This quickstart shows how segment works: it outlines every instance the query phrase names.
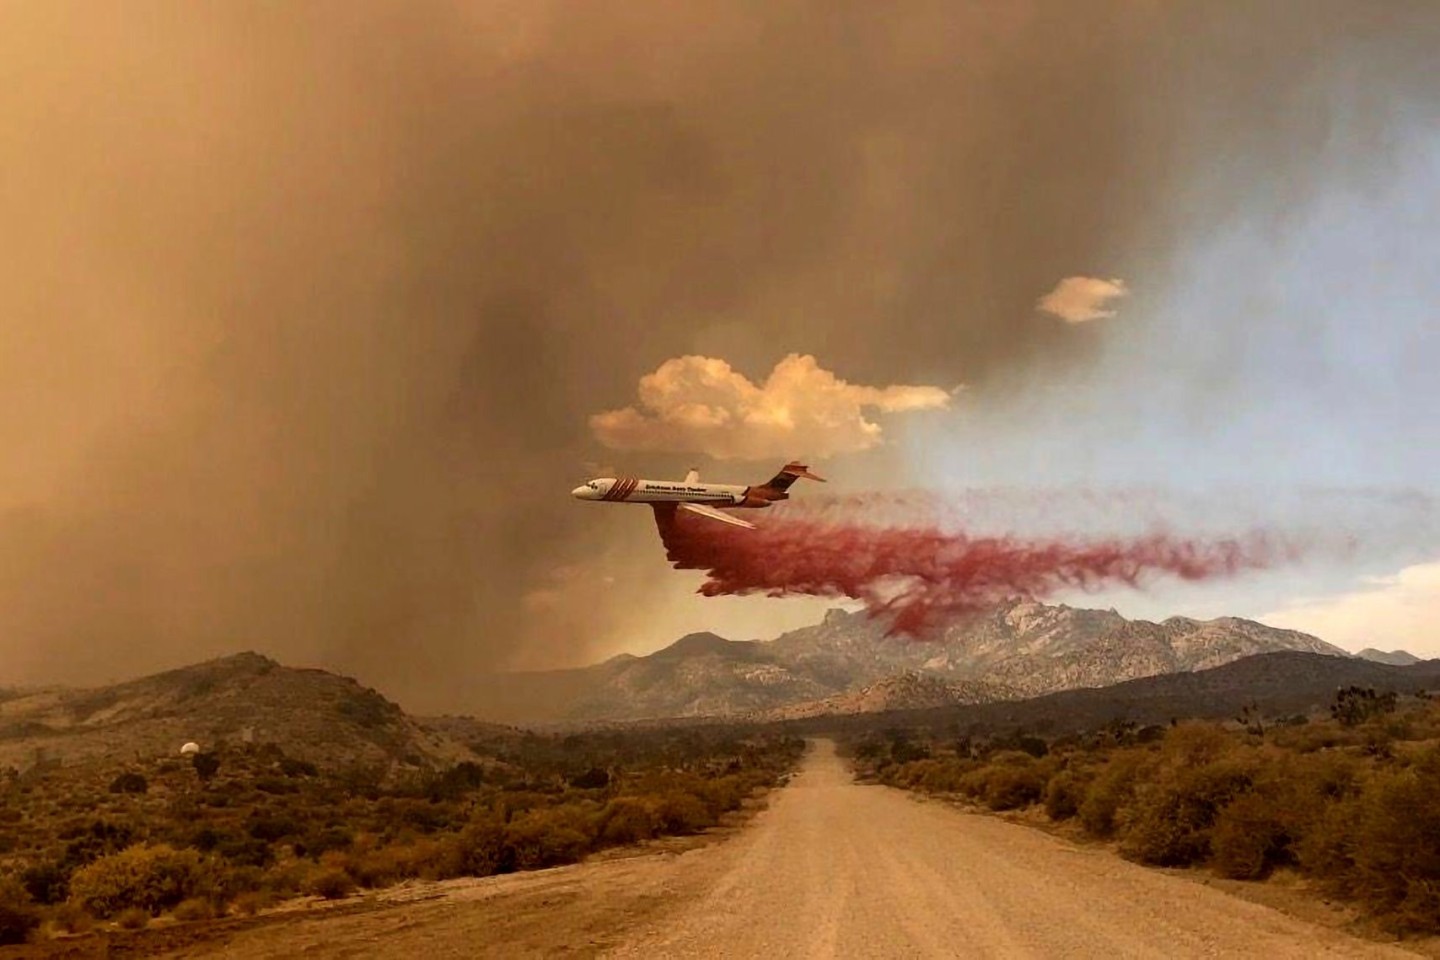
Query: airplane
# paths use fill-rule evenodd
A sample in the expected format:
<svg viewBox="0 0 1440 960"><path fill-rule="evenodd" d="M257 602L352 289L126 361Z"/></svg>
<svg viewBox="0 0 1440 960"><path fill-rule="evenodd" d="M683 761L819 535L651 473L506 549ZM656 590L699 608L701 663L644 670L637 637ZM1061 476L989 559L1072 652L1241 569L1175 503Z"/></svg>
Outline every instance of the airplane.
<svg viewBox="0 0 1440 960"><path fill-rule="evenodd" d="M804 465L792 461L784 466L774 477L762 485L750 486L727 484L700 483L698 470L691 469L683 481L648 480L631 477L593 479L575 488L571 494L577 499L599 501L645 503L652 505L658 515L679 509L728 524L753 529L755 524L719 511L718 507L767 508L777 501L788 499L788 490L795 480L801 478L824 482Z"/></svg>

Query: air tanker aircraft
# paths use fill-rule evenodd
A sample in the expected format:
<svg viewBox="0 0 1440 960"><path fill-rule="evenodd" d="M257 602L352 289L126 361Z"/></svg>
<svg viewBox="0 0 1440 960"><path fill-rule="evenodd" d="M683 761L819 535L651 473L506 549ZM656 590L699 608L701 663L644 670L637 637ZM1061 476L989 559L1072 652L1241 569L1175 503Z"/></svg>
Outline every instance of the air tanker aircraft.
<svg viewBox="0 0 1440 960"><path fill-rule="evenodd" d="M716 507L768 508L776 501L789 499L788 489L796 479L802 478L824 482L823 478L810 473L808 467L791 461L765 484L756 486L700 483L698 471L692 469L682 481L648 480L633 478L600 478L589 481L573 490L571 495L582 500L641 503L651 504L658 515L678 509L737 526L753 529L754 524L722 512Z"/></svg>

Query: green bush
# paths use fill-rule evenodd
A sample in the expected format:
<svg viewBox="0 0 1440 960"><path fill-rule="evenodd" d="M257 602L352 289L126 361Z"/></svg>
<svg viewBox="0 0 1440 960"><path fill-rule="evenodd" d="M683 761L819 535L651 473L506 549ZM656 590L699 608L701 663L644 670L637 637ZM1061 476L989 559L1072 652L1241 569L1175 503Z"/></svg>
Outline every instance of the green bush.
<svg viewBox="0 0 1440 960"><path fill-rule="evenodd" d="M12 878L0 877L0 945L24 943L32 931L39 926L41 918L40 912L23 886Z"/></svg>
<svg viewBox="0 0 1440 960"><path fill-rule="evenodd" d="M100 859L76 871L70 878L70 898L96 916L109 917L123 910L137 908L154 914L204 892L213 882L214 874L196 850L174 850L167 845L139 844Z"/></svg>

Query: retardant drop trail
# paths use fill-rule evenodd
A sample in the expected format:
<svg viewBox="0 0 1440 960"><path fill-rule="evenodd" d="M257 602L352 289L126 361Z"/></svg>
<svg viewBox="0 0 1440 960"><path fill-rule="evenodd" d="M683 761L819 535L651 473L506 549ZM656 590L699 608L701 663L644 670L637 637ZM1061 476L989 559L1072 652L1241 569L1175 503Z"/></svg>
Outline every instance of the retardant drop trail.
<svg viewBox="0 0 1440 960"><path fill-rule="evenodd" d="M1297 558L1297 548L1259 532L1236 537L1199 540L1159 533L1127 538L1055 539L968 536L934 527L879 527L780 516L768 517L756 530L740 530L678 516L673 509L656 509L656 521L669 558L677 568L705 571L708 578L699 591L706 596L754 594L841 597L862 601L870 612L891 619L890 633L923 636L956 619L981 612L1012 596L1040 600L1064 589L1096 589L1113 585L1143 586L1149 578L1166 575L1190 581L1229 576Z"/></svg>

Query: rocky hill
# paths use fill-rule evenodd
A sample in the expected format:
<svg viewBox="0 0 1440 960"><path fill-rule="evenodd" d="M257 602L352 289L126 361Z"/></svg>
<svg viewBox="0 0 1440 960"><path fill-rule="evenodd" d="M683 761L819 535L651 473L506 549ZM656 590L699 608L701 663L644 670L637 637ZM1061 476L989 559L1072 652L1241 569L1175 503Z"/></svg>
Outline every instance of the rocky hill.
<svg viewBox="0 0 1440 960"><path fill-rule="evenodd" d="M1387 652L1372 648L1365 648L1355 655L1360 658L1380 663L1398 666L1404 666L1422 662L1420 658L1404 650L1398 650Z"/></svg>
<svg viewBox="0 0 1440 960"><path fill-rule="evenodd" d="M798 734L903 725L928 726L936 730L963 729L977 735L1005 735L1024 732L1052 735L1098 730L1118 720L1137 725L1161 724L1184 718L1232 720L1248 708L1268 720L1325 712L1340 688L1351 686L1408 694L1440 691L1440 660L1421 661L1407 666L1392 666L1354 657L1342 658L1289 650L1251 656L1210 669L1145 677L1106 687L1069 690L1023 700L942 706L876 715L858 714L797 719L793 727Z"/></svg>
<svg viewBox="0 0 1440 960"><path fill-rule="evenodd" d="M256 653L243 653L110 686L91 689L50 689L18 693L0 702L0 765L24 768L39 760L73 762L102 757L173 755L184 742L195 741L207 750L219 743L277 743L291 756L333 768L353 763L435 765L471 758L467 746L442 731L427 729L379 693L347 678L321 670L288 668Z"/></svg>
<svg viewBox="0 0 1440 960"><path fill-rule="evenodd" d="M479 680L475 713L489 718L519 721L623 719L739 715L766 719L904 708L908 705L979 702L1036 696L1060 690L1105 686L1141 677L1206 669L1256 654L1291 650L1347 658L1347 653L1312 636L1236 618L1201 621L1176 616L1160 623L1127 620L1116 612L1016 601L1001 605L987 615L953 624L936 639L923 641L887 636L885 621L832 609L820 623L765 641L733 642L709 633L690 635L647 657L621 656L582 670L507 675Z"/></svg>

